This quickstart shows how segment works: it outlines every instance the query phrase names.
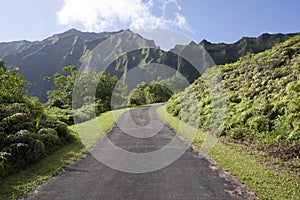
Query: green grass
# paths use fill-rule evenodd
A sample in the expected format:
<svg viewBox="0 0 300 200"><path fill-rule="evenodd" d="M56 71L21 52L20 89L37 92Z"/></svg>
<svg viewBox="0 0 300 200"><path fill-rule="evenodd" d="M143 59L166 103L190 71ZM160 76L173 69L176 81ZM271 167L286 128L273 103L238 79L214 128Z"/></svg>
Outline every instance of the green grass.
<svg viewBox="0 0 300 200"><path fill-rule="evenodd" d="M96 141L100 139L112 126L117 118L119 118L126 109L122 109L120 110L115 110L113 115L112 112L107 112L92 120L78 125L77 128L85 130L86 134L81 137L82 141L76 136L76 140L70 144L67 145L54 152L54 153L43 159L37 163L18 173L8 177L0 179L0 199L17 199L23 197L34 190L37 186L55 176L59 174L60 171L74 161L79 159L92 145L96 144ZM102 129L98 132L95 131L95 122L101 125ZM76 132L76 127L71 125L70 129Z"/></svg>
<svg viewBox="0 0 300 200"><path fill-rule="evenodd" d="M115 119L117 119L127 110L129 109L125 108L108 112L102 114L98 117L96 118L80 124L70 126L70 129L78 133L79 137L81 141L84 145L88 149L95 145L102 137L103 135L109 131L115 121Z"/></svg>
<svg viewBox="0 0 300 200"><path fill-rule="evenodd" d="M219 165L229 171L242 183L258 196L261 199L288 199L293 200L300 199L300 179L298 176L274 169L269 168L262 165L261 161L265 159L262 154L244 145L233 143L223 140L219 140L214 147L209 153L218 163ZM193 138L193 134L197 132L196 139L192 142L200 147L205 136L204 132L193 127L185 123L180 122L178 118L174 117L170 114L165 112L164 107L160 107L157 111L159 117L163 119L168 126L187 139Z"/></svg>

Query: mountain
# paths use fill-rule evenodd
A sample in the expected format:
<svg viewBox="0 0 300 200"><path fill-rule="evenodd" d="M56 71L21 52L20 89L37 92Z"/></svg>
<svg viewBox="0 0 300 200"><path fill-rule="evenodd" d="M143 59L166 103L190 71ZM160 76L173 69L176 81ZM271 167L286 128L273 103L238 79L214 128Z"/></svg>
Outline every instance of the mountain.
<svg viewBox="0 0 300 200"><path fill-rule="evenodd" d="M238 141L246 141L247 144L251 143L259 149L265 150L268 153L283 160L297 160L300 155L300 77L300 33L284 42L276 45L271 49L261 53L255 54L249 54L241 58L236 62L218 66L209 69L189 87L184 91L173 96L166 105L167 111L178 117L203 129L209 130L218 136L224 135ZM291 165L297 165L296 162ZM299 165L293 167L296 169Z"/></svg>
<svg viewBox="0 0 300 200"><path fill-rule="evenodd" d="M80 59L87 49L93 48L92 41L98 40L99 43L101 39L103 40L115 33L83 33L73 29L72 29L64 33L53 35L53 36L41 41L30 42L28 41L24 41L5 43L0 43L0 59L4 61L8 67L16 67L20 68L20 72L25 78L28 81L32 84L30 88L30 94L36 96L40 97L42 101L46 101L46 91L53 88L52 84L43 80L43 76L51 76L55 73L61 71L62 67L72 65L80 66Z"/></svg>
<svg viewBox="0 0 300 200"><path fill-rule="evenodd" d="M191 83L200 76L204 68L212 65L208 55L205 55L207 62L196 62L199 57L200 53L205 54L202 49L204 47L216 63L220 64L231 62L237 60L240 56L244 55L248 52L257 52L262 51L270 47L279 42L283 41L292 36L291 34L285 35L281 34L273 35L263 35L258 38L244 38L238 42L233 44L213 44L203 40L199 45L193 42L186 46L182 46L178 45L173 49L167 52L158 48L153 41L143 38L139 35L128 30L123 30L116 32L109 32L95 33L81 32L75 29L71 29L63 33L54 35L42 41L20 41L0 43L0 60L4 61L8 67L16 67L20 68L19 72L31 83L29 93L34 96L38 96L43 103L47 100L46 91L53 89L53 85L43 79L46 76L52 76L66 66L73 65L79 68L83 65L88 65L92 68L97 67L98 70L104 69L103 66L107 66L106 71L113 75L115 74L120 77L136 66L141 66L156 62L158 65L154 66L154 72L149 79L150 81L162 73L162 78L168 77L170 73L168 73L164 76L158 64L169 66L175 70L179 70ZM188 61L177 54L182 55L188 54L193 56ZM139 74L143 77L144 73L140 70ZM126 43L126 45L120 43L120 39ZM116 57L121 52L123 55Z"/></svg>
<svg viewBox="0 0 300 200"><path fill-rule="evenodd" d="M292 37L298 34L297 33L287 34L270 34L266 33L256 38L254 37L244 37L238 41L232 44L219 43L215 44L204 40L197 44L194 41L187 45L177 45L174 49L182 50L182 49L193 46L193 47L197 47L201 46L204 47L214 61L216 65L222 65L228 63L232 63L236 61L241 57L246 55L248 53L259 53L271 48L275 45L279 43L283 42Z"/></svg>

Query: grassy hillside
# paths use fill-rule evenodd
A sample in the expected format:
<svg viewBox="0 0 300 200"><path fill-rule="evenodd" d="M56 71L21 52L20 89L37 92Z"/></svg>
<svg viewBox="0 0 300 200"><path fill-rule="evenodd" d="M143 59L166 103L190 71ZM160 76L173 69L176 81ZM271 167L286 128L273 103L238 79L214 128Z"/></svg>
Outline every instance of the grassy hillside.
<svg viewBox="0 0 300 200"><path fill-rule="evenodd" d="M234 63L219 66L209 69L186 90L172 97L166 105L167 111L173 115L183 119L183 120L206 130L216 127L215 134L228 137L232 140L243 142L264 151L273 156L289 162L292 167L299 167L300 145L300 34L282 43L277 45L270 50L257 54L249 54ZM215 115L225 112L221 120L216 120Z"/></svg>

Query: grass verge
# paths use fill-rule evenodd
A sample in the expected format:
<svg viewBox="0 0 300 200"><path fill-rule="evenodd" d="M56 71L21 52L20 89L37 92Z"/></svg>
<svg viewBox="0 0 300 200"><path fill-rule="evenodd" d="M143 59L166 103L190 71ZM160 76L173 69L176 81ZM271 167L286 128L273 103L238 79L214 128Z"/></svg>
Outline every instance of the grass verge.
<svg viewBox="0 0 300 200"><path fill-rule="evenodd" d="M69 128L74 131L77 132L79 137L81 141L87 149L88 149L95 145L103 136L106 133L111 129L116 119L118 119L124 112L128 110L128 108L123 108L125 109L121 109L108 112L102 114L98 117L83 123L75 125L70 126Z"/></svg>
<svg viewBox="0 0 300 200"><path fill-rule="evenodd" d="M300 199L300 178L296 175L274 169L269 168L261 164L261 161L264 160L263 155L247 146L230 142L223 140L219 140L214 147L209 153L212 158L222 167L232 173L236 178L253 192L261 199L288 199L292 200L296 199ZM180 134L187 139L191 139L195 132L198 133L192 143L200 147L205 137L205 133L181 121L165 111L164 107L159 107L157 111L158 116L164 120L166 124L176 132Z"/></svg>
<svg viewBox="0 0 300 200"><path fill-rule="evenodd" d="M76 135L76 139L71 143L61 148L50 155L41 160L37 163L32 165L16 174L5 178L0 178L0 200L13 199L17 199L23 197L34 190L37 186L48 180L53 177L59 174L60 171L74 161L82 157L83 154L98 140L112 127L116 119L120 117L127 109L122 109L103 113L98 117L94 119L84 123L77 125L80 129L85 129L86 134L80 134L80 138ZM97 129L93 129L96 124L100 124L101 130ZM76 128L74 125L69 128L76 132Z"/></svg>

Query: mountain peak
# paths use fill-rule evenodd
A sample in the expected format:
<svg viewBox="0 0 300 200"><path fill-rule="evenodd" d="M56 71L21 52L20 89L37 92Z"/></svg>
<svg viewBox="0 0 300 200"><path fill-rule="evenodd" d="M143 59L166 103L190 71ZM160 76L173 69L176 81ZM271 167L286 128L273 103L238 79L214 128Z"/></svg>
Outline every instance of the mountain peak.
<svg viewBox="0 0 300 200"><path fill-rule="evenodd" d="M191 41L189 44L189 45L196 46L197 46L197 43L195 41Z"/></svg>
<svg viewBox="0 0 300 200"><path fill-rule="evenodd" d="M74 28L70 29L66 31L56 35L61 36L68 36L73 35L71 36L76 35L82 35L88 33L86 32L82 32Z"/></svg>
<svg viewBox="0 0 300 200"><path fill-rule="evenodd" d="M82 32L74 28L72 28L64 32L64 34L75 34L82 33Z"/></svg>
<svg viewBox="0 0 300 200"><path fill-rule="evenodd" d="M201 41L200 44L204 45L213 44L211 43L204 39L204 40Z"/></svg>

